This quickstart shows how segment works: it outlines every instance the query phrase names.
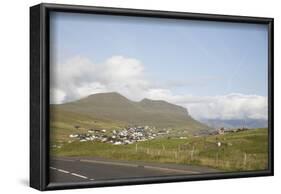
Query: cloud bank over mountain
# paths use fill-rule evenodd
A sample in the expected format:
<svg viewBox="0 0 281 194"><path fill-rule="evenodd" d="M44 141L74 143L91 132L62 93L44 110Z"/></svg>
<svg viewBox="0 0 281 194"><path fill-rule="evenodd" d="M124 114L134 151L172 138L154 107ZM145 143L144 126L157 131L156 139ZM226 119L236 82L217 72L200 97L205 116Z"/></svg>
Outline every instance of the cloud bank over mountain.
<svg viewBox="0 0 281 194"><path fill-rule="evenodd" d="M51 65L51 78L50 99L52 104L58 104L78 99L92 94L104 92L118 92L123 95L132 100L138 101L144 98L159 100L163 100L186 107L191 115L198 119L267 119L267 97L253 94L230 93L226 95L210 96L197 96L190 94L181 94L174 92L172 84L167 86L156 84L157 80L150 79L145 71L145 66L139 60L122 56L113 56L101 63L96 63L82 56L76 56L62 63L57 64L55 63Z"/></svg>

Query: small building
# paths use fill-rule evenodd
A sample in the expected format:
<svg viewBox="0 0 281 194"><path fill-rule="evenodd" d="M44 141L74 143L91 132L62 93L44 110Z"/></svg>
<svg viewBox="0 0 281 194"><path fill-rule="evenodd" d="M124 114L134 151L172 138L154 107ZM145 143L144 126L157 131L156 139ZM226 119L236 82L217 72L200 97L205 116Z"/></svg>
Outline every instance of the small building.
<svg viewBox="0 0 281 194"><path fill-rule="evenodd" d="M69 137L72 138L76 138L80 136L77 134L70 134Z"/></svg>
<svg viewBox="0 0 281 194"><path fill-rule="evenodd" d="M220 128L219 130L218 128L218 134L223 135L225 131L225 129L224 128Z"/></svg>

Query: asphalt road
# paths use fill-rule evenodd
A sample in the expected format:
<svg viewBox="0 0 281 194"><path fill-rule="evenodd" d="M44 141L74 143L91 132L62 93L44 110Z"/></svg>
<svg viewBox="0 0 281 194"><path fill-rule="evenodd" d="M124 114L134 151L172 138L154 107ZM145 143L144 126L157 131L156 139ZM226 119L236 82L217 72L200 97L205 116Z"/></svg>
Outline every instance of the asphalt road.
<svg viewBox="0 0 281 194"><path fill-rule="evenodd" d="M217 172L216 170L208 168L176 165L153 164L149 163L134 163L106 160L94 158L57 158L50 161L50 182L53 183L81 182L111 179L130 178L150 177L161 176L173 175L186 174L192 174L213 172Z"/></svg>

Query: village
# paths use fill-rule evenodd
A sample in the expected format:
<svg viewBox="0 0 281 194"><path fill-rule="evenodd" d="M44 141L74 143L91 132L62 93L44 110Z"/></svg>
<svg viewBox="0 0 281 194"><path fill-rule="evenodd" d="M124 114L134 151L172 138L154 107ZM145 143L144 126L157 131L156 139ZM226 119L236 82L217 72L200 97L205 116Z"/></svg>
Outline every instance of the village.
<svg viewBox="0 0 281 194"><path fill-rule="evenodd" d="M117 130L108 131L105 129L90 129L89 128L88 133L81 133L71 134L69 137L73 139L77 140L81 142L91 141L98 142L108 143L116 145L123 145L130 144L141 141L145 141L153 139L159 136L163 136L169 134L169 130L164 129L162 130L156 130L155 127L145 126L135 126L133 127L127 127L120 130L116 129Z"/></svg>
<svg viewBox="0 0 281 194"><path fill-rule="evenodd" d="M84 142L88 141L108 143L115 145L121 145L132 144L136 142L145 141L154 139L158 137L161 137L169 135L170 131L169 129L164 129L158 130L154 127L146 126L132 126L130 127L126 127L120 130L120 129L111 130L109 131L105 129L88 129L87 133L80 133L70 134L70 138L77 141ZM222 135L226 133L234 133L242 131L248 130L247 128L227 129L223 128L219 128L219 129L213 131L207 134L208 135ZM179 139L186 139L186 137L179 137Z"/></svg>

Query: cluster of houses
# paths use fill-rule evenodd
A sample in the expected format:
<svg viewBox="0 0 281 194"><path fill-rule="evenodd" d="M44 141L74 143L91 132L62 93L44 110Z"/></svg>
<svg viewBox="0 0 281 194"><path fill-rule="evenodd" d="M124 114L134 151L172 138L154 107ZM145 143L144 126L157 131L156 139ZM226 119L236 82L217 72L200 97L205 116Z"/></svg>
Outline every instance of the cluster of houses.
<svg viewBox="0 0 281 194"><path fill-rule="evenodd" d="M222 135L226 133L234 133L242 131L245 131L249 129L247 128L242 127L244 128L240 128L230 129L220 128L215 131L211 132L210 135Z"/></svg>
<svg viewBox="0 0 281 194"><path fill-rule="evenodd" d="M117 145L131 144L136 142L150 140L155 138L168 135L170 133L169 129L163 129L159 130L154 127L144 126L135 126L133 127L126 127L126 128L107 131L106 129L88 129L87 133L80 133L70 134L72 135L68 136L74 140L77 140L81 142L91 141L108 143L112 144ZM248 130L247 128L242 128L230 129L220 128L215 131L210 132L208 135L222 135L226 133L233 133ZM178 137L181 139L187 139L187 137Z"/></svg>
<svg viewBox="0 0 281 194"><path fill-rule="evenodd" d="M81 133L71 134L70 137L71 138L78 140L81 142L90 141L109 143L116 145L131 144L140 141L144 141L153 139L157 137L157 136L161 136L169 134L169 130L165 130L165 129L157 131L154 127L144 126L137 126L135 127L127 127L120 130L116 130L108 131L104 129L100 130L101 129L90 129L89 128L88 133Z"/></svg>

